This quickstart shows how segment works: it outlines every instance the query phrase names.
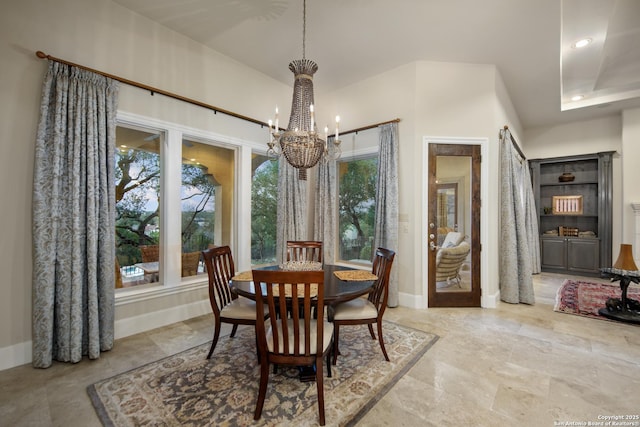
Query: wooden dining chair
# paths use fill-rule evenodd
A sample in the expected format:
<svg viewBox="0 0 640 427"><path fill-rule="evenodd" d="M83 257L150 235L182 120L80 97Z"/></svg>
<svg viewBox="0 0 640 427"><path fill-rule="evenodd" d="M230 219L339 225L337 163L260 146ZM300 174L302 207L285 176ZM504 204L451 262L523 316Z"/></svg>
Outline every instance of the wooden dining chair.
<svg viewBox="0 0 640 427"><path fill-rule="evenodd" d="M287 261L314 261L322 263L323 242L319 241L287 241Z"/></svg>
<svg viewBox="0 0 640 427"><path fill-rule="evenodd" d="M213 339L207 359L211 358L219 338L222 322L234 325L230 337L234 337L239 325L256 325L256 303L248 298L239 297L231 292L230 281L235 274L235 268L231 250L229 246L219 246L202 251L202 256L204 260L209 280L209 297L215 320L215 326ZM258 312L264 313L262 317L266 317L267 309Z"/></svg>
<svg viewBox="0 0 640 427"><path fill-rule="evenodd" d="M337 363L337 358L339 350L339 329L341 325L348 325L367 324L371 335L372 339L377 339L373 330L373 324L377 324L378 339L382 351L386 361L390 361L386 351L382 331L382 320L387 304L390 273L395 255L394 251L382 248L377 248L372 267L372 273L377 277L372 291L368 294L368 298L358 298L338 304L332 307L333 311L334 337L333 365Z"/></svg>
<svg viewBox="0 0 640 427"><path fill-rule="evenodd" d="M323 359L326 358L328 377L331 377L331 353L334 326L321 316L317 320L312 314L312 308L319 308L318 312L323 314L324 294L324 271L305 271L253 270L253 280L256 285L264 283L266 287L266 295L256 292L256 311L261 314L263 308L268 308L268 320L258 318L256 327L260 361L260 380L258 398L254 416L255 421L260 419L267 389L270 365L315 366L315 376L320 426L325 424L323 373Z"/></svg>

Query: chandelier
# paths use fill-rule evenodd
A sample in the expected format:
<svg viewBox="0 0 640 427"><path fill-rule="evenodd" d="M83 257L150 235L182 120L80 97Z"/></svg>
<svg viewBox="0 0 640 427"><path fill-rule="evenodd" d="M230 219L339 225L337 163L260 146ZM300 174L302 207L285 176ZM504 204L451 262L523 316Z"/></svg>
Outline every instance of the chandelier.
<svg viewBox="0 0 640 427"><path fill-rule="evenodd" d="M289 164L298 170L298 176L300 180L307 180L307 169L312 168L322 159L326 160L334 160L340 157L339 123L340 117L336 115L336 123L333 153L330 153L327 143L328 137L328 127L324 127L324 139L319 135L315 120L313 82L313 74L317 71L318 67L314 61L306 59L305 52L306 24L306 0L303 0L303 44L302 59L293 61L289 64L289 68L294 74L294 86L290 117L287 129L282 132L279 127L278 112L277 106L275 112L275 127L273 121L269 119L269 138L267 156L276 157L283 155Z"/></svg>

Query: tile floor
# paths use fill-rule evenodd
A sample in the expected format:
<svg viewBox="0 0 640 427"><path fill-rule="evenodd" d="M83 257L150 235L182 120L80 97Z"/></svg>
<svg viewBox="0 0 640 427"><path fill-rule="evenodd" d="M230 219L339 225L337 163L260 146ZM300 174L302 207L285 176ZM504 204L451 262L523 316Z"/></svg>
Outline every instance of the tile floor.
<svg viewBox="0 0 640 427"><path fill-rule="evenodd" d="M358 424L362 426L533 426L592 425L608 416L640 416L640 327L552 312L555 294L564 276L544 273L535 277L537 302L534 306L502 304L496 309L443 308L423 310L400 308L388 309L385 315L388 320L438 334L441 338ZM136 367L209 340L212 329L209 315L116 341L116 348L97 360L72 365L57 363L47 370L37 370L27 365L0 372L0 426L100 426L85 389L93 382Z"/></svg>

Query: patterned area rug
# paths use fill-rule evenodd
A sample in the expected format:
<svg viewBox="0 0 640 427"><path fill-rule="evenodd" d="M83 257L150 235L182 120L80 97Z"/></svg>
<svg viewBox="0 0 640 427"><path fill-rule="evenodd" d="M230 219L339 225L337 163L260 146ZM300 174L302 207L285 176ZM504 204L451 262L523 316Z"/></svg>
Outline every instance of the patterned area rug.
<svg viewBox="0 0 640 427"><path fill-rule="evenodd" d="M618 282L609 283L593 283L566 279L557 292L554 311L590 317L605 320L610 320L598 314L598 310L604 307L608 298L621 298L621 290ZM627 294L628 298L640 300L640 286L632 284L628 287Z"/></svg>
<svg viewBox="0 0 640 427"><path fill-rule="evenodd" d="M206 360L210 342L88 386L88 392L103 424L107 426L246 426L317 425L318 413L315 382L300 382L296 368L279 367L277 374L271 373L261 420L253 421L259 381L259 373L253 328L241 326L235 338L221 337L211 359ZM438 339L436 335L385 322L383 326L386 348L391 362L385 361L377 340L372 340L366 326L348 326L340 329L340 354L337 365L332 366L332 378L327 378L325 365L325 412L327 425L353 425L395 384Z"/></svg>

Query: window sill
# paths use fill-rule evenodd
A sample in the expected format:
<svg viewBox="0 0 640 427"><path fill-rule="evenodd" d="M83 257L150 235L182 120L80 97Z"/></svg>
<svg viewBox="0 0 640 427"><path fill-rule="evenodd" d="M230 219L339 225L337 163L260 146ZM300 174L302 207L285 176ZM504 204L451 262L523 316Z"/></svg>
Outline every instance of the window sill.
<svg viewBox="0 0 640 427"><path fill-rule="evenodd" d="M115 295L115 307L159 298L167 296L189 292L201 289L207 289L209 280L198 278L193 281L179 283L173 286L167 286L160 284L156 284L148 286L144 285L140 287L126 288L117 291Z"/></svg>

